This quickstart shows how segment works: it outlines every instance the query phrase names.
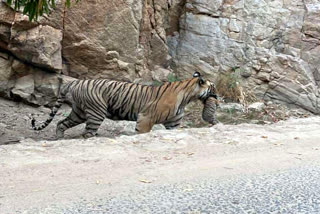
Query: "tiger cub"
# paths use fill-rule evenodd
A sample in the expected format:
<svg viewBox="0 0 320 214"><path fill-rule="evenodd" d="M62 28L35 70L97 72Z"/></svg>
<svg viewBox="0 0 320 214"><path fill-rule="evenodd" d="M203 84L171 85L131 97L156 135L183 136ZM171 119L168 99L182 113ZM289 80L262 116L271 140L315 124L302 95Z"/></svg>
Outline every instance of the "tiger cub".
<svg viewBox="0 0 320 214"><path fill-rule="evenodd" d="M204 107L202 113L202 119L207 122L211 124L211 125L215 125L220 122L218 120L216 117L216 112L218 105L219 107L219 102L217 98L218 97L216 97L211 96L204 100L203 101Z"/></svg>

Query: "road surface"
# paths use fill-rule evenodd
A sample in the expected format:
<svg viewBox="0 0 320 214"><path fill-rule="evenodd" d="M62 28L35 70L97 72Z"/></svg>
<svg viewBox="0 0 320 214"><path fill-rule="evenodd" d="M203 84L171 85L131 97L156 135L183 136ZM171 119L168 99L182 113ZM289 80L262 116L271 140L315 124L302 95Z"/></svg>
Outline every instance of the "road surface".
<svg viewBox="0 0 320 214"><path fill-rule="evenodd" d="M220 125L210 128L193 129L170 131L162 130L142 135L122 136L115 138L94 138L87 140L78 139L55 141L36 141L26 139L17 144L0 146L0 213L142 213L320 213L320 117L293 119L271 125Z"/></svg>

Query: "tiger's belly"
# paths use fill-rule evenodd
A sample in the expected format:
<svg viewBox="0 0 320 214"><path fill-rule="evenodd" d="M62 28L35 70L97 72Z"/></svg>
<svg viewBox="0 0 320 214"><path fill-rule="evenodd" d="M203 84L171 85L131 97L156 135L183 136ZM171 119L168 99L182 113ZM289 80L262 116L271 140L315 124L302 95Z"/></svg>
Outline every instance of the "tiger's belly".
<svg viewBox="0 0 320 214"><path fill-rule="evenodd" d="M138 115L138 113L130 112L132 111L126 111L125 109L121 109L122 108L118 109L108 109L106 116L108 119L117 120L115 121L120 120L133 121L137 121Z"/></svg>

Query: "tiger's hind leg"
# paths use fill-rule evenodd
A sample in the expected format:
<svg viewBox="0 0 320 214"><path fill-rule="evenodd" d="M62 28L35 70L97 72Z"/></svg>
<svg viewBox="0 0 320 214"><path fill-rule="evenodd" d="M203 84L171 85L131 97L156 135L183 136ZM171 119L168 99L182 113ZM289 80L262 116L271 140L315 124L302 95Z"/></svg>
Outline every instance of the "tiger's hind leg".
<svg viewBox="0 0 320 214"><path fill-rule="evenodd" d="M81 135L85 138L89 138L92 137L96 135L99 128L105 118L103 114L99 114L94 112L95 111L87 111L86 114L87 117L85 131L83 135Z"/></svg>
<svg viewBox="0 0 320 214"><path fill-rule="evenodd" d="M178 127L181 123L182 119L184 115L183 113L177 115L176 116L169 120L164 122L163 124L167 130L174 129Z"/></svg>
<svg viewBox="0 0 320 214"><path fill-rule="evenodd" d="M135 131L140 134L143 133L145 133L150 132L154 124L153 120L150 118L146 116L140 115L139 115L136 125Z"/></svg>
<svg viewBox="0 0 320 214"><path fill-rule="evenodd" d="M56 137L57 139L65 137L64 136L64 132L68 129L78 125L82 123L86 120L84 112L80 109L74 105L73 105L71 113L64 119L58 122L56 130Z"/></svg>

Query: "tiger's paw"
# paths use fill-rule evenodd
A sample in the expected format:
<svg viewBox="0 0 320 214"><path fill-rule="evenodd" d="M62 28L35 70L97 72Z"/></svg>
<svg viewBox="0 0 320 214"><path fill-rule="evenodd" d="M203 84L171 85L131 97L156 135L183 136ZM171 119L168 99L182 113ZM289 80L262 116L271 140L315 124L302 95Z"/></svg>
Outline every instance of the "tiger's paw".
<svg viewBox="0 0 320 214"><path fill-rule="evenodd" d="M58 140L64 138L64 132L60 131L61 130L57 130L56 133L56 140Z"/></svg>
<svg viewBox="0 0 320 214"><path fill-rule="evenodd" d="M85 139L87 139L92 137L97 136L97 133L92 133L88 132L86 133L85 133L81 136Z"/></svg>

